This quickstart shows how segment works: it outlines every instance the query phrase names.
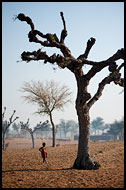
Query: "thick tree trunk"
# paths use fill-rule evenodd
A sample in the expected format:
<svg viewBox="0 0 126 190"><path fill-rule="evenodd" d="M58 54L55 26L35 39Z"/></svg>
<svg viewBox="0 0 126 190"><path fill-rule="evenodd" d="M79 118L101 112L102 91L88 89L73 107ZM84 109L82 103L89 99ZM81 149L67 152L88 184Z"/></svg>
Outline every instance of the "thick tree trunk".
<svg viewBox="0 0 126 190"><path fill-rule="evenodd" d="M77 157L74 163L74 166L73 167L77 169L97 169L101 166L100 165L98 162L91 160L89 153L89 140L90 136L89 132L90 124L89 112L85 113L84 114L82 109L82 113L80 109L79 112L77 109L79 124L79 135L78 148L78 152Z"/></svg>
<svg viewBox="0 0 126 190"><path fill-rule="evenodd" d="M52 115L50 112L50 120L52 127L52 135L53 139L52 143L52 147L55 147L55 126L53 122Z"/></svg>
<svg viewBox="0 0 126 190"><path fill-rule="evenodd" d="M79 74L81 75L75 75L76 77L78 88L78 90L76 102L76 108L78 117L79 127L79 133L78 150L77 157L74 163L73 167L77 169L96 169L100 167L100 165L98 162L92 161L89 155L89 143L90 133L89 135L90 124L89 109L86 103L89 98L90 100L90 95L87 91L87 84L85 84L89 81L85 81L83 76L83 72L81 71Z"/></svg>

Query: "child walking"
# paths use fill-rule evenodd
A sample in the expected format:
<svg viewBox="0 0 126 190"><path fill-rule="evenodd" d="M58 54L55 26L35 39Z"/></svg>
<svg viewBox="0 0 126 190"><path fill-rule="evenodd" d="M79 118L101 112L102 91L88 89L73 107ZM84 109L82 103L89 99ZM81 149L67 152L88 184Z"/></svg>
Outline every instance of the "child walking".
<svg viewBox="0 0 126 190"><path fill-rule="evenodd" d="M45 145L46 147L46 143L42 143L42 147L39 148L39 150L41 153L41 155L43 159L43 163L47 160L44 158L47 158L47 153Z"/></svg>

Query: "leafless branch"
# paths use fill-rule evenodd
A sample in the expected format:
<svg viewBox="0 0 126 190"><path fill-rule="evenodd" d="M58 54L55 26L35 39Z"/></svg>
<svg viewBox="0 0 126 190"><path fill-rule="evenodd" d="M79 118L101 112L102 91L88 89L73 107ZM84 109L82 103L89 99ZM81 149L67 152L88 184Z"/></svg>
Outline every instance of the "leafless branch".
<svg viewBox="0 0 126 190"><path fill-rule="evenodd" d="M109 65L110 63L119 59L124 59L124 49L118 50L118 52L108 59L104 61L96 62L90 61L85 59L87 58L90 51L95 42L95 39L91 37L89 40L88 40L86 49L84 54L80 55L75 61L75 59L71 54L69 48L64 45L64 40L67 35L66 25L64 17L63 12L60 12L61 18L63 22L63 25L64 29L62 30L61 35L60 42L56 34L52 34L48 33L44 35L43 33L39 31L34 29L34 25L30 17L26 16L22 13L20 13L17 17L20 21L24 21L31 26L31 30L28 35L30 43L31 42L39 43L43 46L48 47L55 47L59 49L60 49L63 54L63 56L54 54L51 56L49 56L45 53L47 52L43 52L39 49L38 51L30 52L23 52L21 57L23 61L29 61L33 60L35 61L40 60L44 60L44 63L49 62L53 64L54 63L58 63L56 64L62 68L68 67L66 68L70 69L73 72L77 69L82 67L85 64L91 65L93 66L86 76L89 78L93 77L96 73L100 71L105 67ZM37 38L37 35L41 37L46 39L46 41L42 41ZM68 58L70 59L66 61L64 58Z"/></svg>
<svg viewBox="0 0 126 190"><path fill-rule="evenodd" d="M114 80L113 79L109 77L105 77L105 80L104 78L100 84L99 82L99 87L95 95L94 96L87 104L89 108L99 99L102 94L103 88L104 90L105 85L110 83Z"/></svg>
<svg viewBox="0 0 126 190"><path fill-rule="evenodd" d="M28 35L29 41L32 42L39 43L43 46L48 47L54 47L59 48L65 57L69 56L69 57L71 56L71 52L70 51L64 44L64 40L67 35L66 27L64 17L62 11L61 14L60 12L61 16L63 22L64 28L61 33L61 38L59 43L59 40L56 34L54 34L48 33L44 35L43 33L37 30L34 30L34 25L31 18L27 16L26 16L22 13L21 13L16 17L21 21L25 21L30 25L31 29L31 30ZM37 34L38 35L42 38L46 38L46 41L42 41L37 38ZM28 60L30 59L26 60L24 61L30 61ZM32 60L31 58L30 60Z"/></svg>
<svg viewBox="0 0 126 190"><path fill-rule="evenodd" d="M101 82L100 84L99 82L99 86L98 89L96 93L93 97L92 100L91 98L87 104L89 108L101 97L102 93L102 92L104 89L105 85L112 83L110 82L114 82L114 83L119 85L123 87L124 87L124 81L121 77L120 79L121 75L118 71L116 71L114 72L109 74L109 76L105 77Z"/></svg>
<svg viewBox="0 0 126 190"><path fill-rule="evenodd" d="M58 55L60 54L56 55L55 53L51 56L49 56L45 53L47 52L42 52L40 48L38 51L29 52L25 52L25 50L21 55L21 57L23 61L27 61L28 62L32 60L36 61L40 60L44 60L44 63L48 63L46 62L53 63L51 64L57 63L59 67L63 68L67 67L68 59L63 57L64 56Z"/></svg>
<svg viewBox="0 0 126 190"><path fill-rule="evenodd" d="M85 60L87 58L90 51L96 40L94 39L96 38L92 38L92 37L88 40L86 49L84 54L80 55L77 59L84 59Z"/></svg>
<svg viewBox="0 0 126 190"><path fill-rule="evenodd" d="M5 114L6 108L7 107L4 107L4 111L2 115L2 117L3 119Z"/></svg>
<svg viewBox="0 0 126 190"><path fill-rule="evenodd" d="M32 31L33 29L34 31L34 25L30 17L26 16L22 13L21 13L19 14L18 14L17 18L21 21L26 21L28 25L29 23L30 26Z"/></svg>
<svg viewBox="0 0 126 190"><path fill-rule="evenodd" d="M12 120L13 117L16 111L14 109L13 113L9 119L9 120L6 124L4 131L5 134L7 130L12 123L15 123L13 122L19 118L20 117L16 117L16 118ZM5 112L6 110L6 106L4 109L4 113L2 115L3 119L4 117Z"/></svg>
<svg viewBox="0 0 126 190"><path fill-rule="evenodd" d="M12 118L14 115L16 111L17 110L14 110L12 115L9 120L10 120L10 124L12 122Z"/></svg>
<svg viewBox="0 0 126 190"><path fill-rule="evenodd" d="M124 68L124 62L116 69L119 71L120 71L123 66Z"/></svg>
<svg viewBox="0 0 126 190"><path fill-rule="evenodd" d="M64 43L64 40L67 35L66 25L64 17L63 12L60 12L60 13L63 23L64 28L61 33L60 43Z"/></svg>
<svg viewBox="0 0 126 190"><path fill-rule="evenodd" d="M18 119L20 117L16 117L12 122L12 123Z"/></svg>
<svg viewBox="0 0 126 190"><path fill-rule="evenodd" d="M124 80L119 73L120 69L124 66L123 62L117 69L116 61L120 59L124 59L125 55L125 51L123 48L119 50L113 55L107 59L99 62L87 60L88 55L92 47L95 43L95 39L91 37L87 42L87 46L85 52L76 59L72 56L70 50L65 46L64 41L64 40L67 35L66 25L64 17L63 12L59 12L63 23L63 27L64 27L61 33L60 42L56 34L49 34L51 33L44 34L38 30L34 30L34 25L31 19L23 14L22 13L17 16L17 18L21 21L25 21L30 25L31 29L28 36L30 42L40 43L42 46L49 47L55 47L59 49L63 54L63 56L58 54L59 55L53 54L52 56L48 56L46 52L41 51L41 49L37 50L39 51L27 52L23 52L21 56L22 60L25 61L29 61L33 60L35 61L40 60L44 60L44 64L48 62L52 64L56 63L59 67L63 68L67 67L70 70L75 73L76 76L81 76L83 75L84 80L87 81L83 87L86 89L88 83L89 83L90 79L107 66L110 72L110 76L109 76L102 80L102 81L99 85L98 91L97 92L93 98L89 101L89 105L92 105L101 95L102 90L103 90L105 85L113 81L115 82L113 83L120 85L120 86L124 86ZM43 112L48 112L48 105L50 105L51 100L43 100L43 103L39 100L42 98L40 94L35 94L37 93L33 91L29 91L29 93L33 93L31 94L33 95L25 98L31 102L34 102L39 101L42 106L44 102L44 104L46 108L42 107ZM82 69L83 65L92 65L91 69L86 73L88 74L83 74L83 73ZM55 99L53 99L53 103L50 110L53 110L57 105L55 101ZM42 41L37 38L37 35L42 38L46 38L46 41ZM114 65L114 70L112 70L111 64L112 65ZM84 100L88 101L87 99Z"/></svg>
<svg viewBox="0 0 126 190"><path fill-rule="evenodd" d="M29 117L26 123L20 122L21 125L21 129L25 129L29 131L30 132L32 131L30 130L29 129Z"/></svg>
<svg viewBox="0 0 126 190"><path fill-rule="evenodd" d="M97 73L107 66L109 66L111 63L116 61L120 59L124 59L124 50L123 48L119 50L114 54L114 55L107 59L103 61L98 62L94 62L95 64L93 65L93 62L92 62L91 62L93 66L89 71L88 72L85 76L89 81L94 75L95 77L96 72ZM84 63L82 64L89 64L87 63L91 61L86 60L82 62Z"/></svg>

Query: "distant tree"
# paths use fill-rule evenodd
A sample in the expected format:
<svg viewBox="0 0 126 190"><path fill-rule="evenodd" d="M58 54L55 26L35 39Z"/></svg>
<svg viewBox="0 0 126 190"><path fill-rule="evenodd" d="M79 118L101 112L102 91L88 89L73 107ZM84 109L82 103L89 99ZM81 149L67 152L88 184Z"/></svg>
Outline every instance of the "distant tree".
<svg viewBox="0 0 126 190"><path fill-rule="evenodd" d="M95 131L95 135L96 135L96 131L99 130L104 130L104 123L103 119L104 118L98 117L92 121L91 124L91 128Z"/></svg>
<svg viewBox="0 0 126 190"><path fill-rule="evenodd" d="M122 139L124 131L124 120L123 119L120 121L115 120L114 122L110 124L110 127L108 131L107 130L107 134L110 134L114 136L114 140L115 140L118 138L116 137L120 135Z"/></svg>
<svg viewBox="0 0 126 190"><path fill-rule="evenodd" d="M60 87L59 84L53 81L47 82L47 80L45 84L39 81L38 82L33 81L29 82L25 82L23 87L21 88L23 92L27 92L29 94L25 96L24 95L25 100L29 103L34 103L38 104L39 108L37 112L36 113L43 115L48 115L50 119L50 122L52 126L52 133L53 139L52 146L55 147L55 127L53 119L52 114L55 110L59 110L63 111L64 106L69 102L71 102L71 97L70 99L71 92L70 92L68 87L64 85Z"/></svg>
<svg viewBox="0 0 126 190"><path fill-rule="evenodd" d="M110 128L110 125L106 123L105 123L102 128L101 130L103 135L104 131ZM106 133L106 132L105 131L105 133Z"/></svg>
<svg viewBox="0 0 126 190"><path fill-rule="evenodd" d="M68 119L67 124L69 127L71 133L71 137L78 132L79 132L79 127L78 123L73 120L69 120Z"/></svg>
<svg viewBox="0 0 126 190"><path fill-rule="evenodd" d="M60 131L60 136L61 138L61 133L64 132L66 138L67 134L67 133L71 132L71 136L73 136L76 132L77 134L77 132L79 128L78 124L74 121L72 120L65 121L64 119L61 119L59 124L55 127L57 127L57 132Z"/></svg>
<svg viewBox="0 0 126 190"><path fill-rule="evenodd" d="M120 134L122 140L124 136L124 116L120 121Z"/></svg>
<svg viewBox="0 0 126 190"><path fill-rule="evenodd" d="M5 150L5 135L8 129L12 123L15 123L13 122L19 118L20 117L16 117L15 119L13 119L14 113L15 115L16 110L13 111L13 113L9 119L9 121L4 122L4 120L3 120L5 115L6 107L4 107L4 111L2 115L2 149Z"/></svg>
<svg viewBox="0 0 126 190"><path fill-rule="evenodd" d="M72 126L68 125L67 120L66 122L63 118L62 120L61 118L60 122L59 126L60 124L60 130L61 128L64 132L65 136L66 139L67 134L70 130L70 127Z"/></svg>
<svg viewBox="0 0 126 190"><path fill-rule="evenodd" d="M39 122L41 123L37 124L36 128L35 126L33 131L30 127L29 129L29 117L26 123L20 122L21 124L21 129L23 129L29 132L31 136L32 140L32 148L34 148L34 138L33 134L34 134L36 130L40 130L40 128L46 127L46 125L48 122L48 120L43 123Z"/></svg>
<svg viewBox="0 0 126 190"><path fill-rule="evenodd" d="M60 123L55 126L56 128L56 133L59 133L61 139L62 135L62 131L63 131L61 126Z"/></svg>
<svg viewBox="0 0 126 190"><path fill-rule="evenodd" d="M44 125L41 126L41 128L38 128L35 132L36 136L38 136L42 138L42 137L46 136L47 137L48 136L48 132L52 130L50 126L51 126L50 123L47 123L46 126ZM36 128L38 126L39 127L39 124L37 124Z"/></svg>
<svg viewBox="0 0 126 190"><path fill-rule="evenodd" d="M94 161L90 158L89 151L89 140L90 136L89 132L90 126L90 118L89 111L96 101L97 102L102 95L104 90L105 86L113 82L115 84L124 87L124 78L122 78L120 70L124 67L125 48L120 49L108 58L104 60L100 61L95 61L87 60L90 51L96 41L96 39L92 37L87 41L87 44L84 52L76 58L72 54L69 48L65 44L65 39L67 35L66 23L65 21L63 12L59 12L63 23L63 29L61 32L60 38L58 38L56 34L47 33L45 34L36 29L32 20L30 17L26 16L22 13L18 14L15 18L19 19L22 22L26 22L30 26L30 30L28 36L29 42L36 43L44 47L52 48L53 47L59 50L62 54L54 54L50 56L47 51L42 51L42 49L37 49L39 50L28 52L30 51L24 51L21 55L21 59L26 62L43 60L44 64L50 63L59 67L63 69L68 69L75 77L77 85L77 89L76 108L78 118L79 130L78 153L73 165L74 168L79 169L97 169L101 166L98 162ZM99 80L98 84L94 85L98 87L95 92L92 96L88 91L88 86L90 85L90 81L94 79L97 74L105 69L108 69L108 74L103 77ZM85 71L84 67L82 67L86 65L90 66L88 71ZM123 62L117 62L122 58ZM77 32L76 36L80 35Z"/></svg>
<svg viewBox="0 0 126 190"><path fill-rule="evenodd" d="M21 128L20 128L20 137L24 138L28 138L27 137L29 134L29 132ZM20 122L20 127L21 127L21 123Z"/></svg>
<svg viewBox="0 0 126 190"><path fill-rule="evenodd" d="M19 137L20 132L19 134L20 124L13 123L12 126L12 127L16 132Z"/></svg>
<svg viewBox="0 0 126 190"><path fill-rule="evenodd" d="M50 136L52 135L52 131L52 127L50 123L48 123L46 127L46 128L43 129L43 131L45 135L46 138ZM50 134L51 134L51 135L50 135Z"/></svg>

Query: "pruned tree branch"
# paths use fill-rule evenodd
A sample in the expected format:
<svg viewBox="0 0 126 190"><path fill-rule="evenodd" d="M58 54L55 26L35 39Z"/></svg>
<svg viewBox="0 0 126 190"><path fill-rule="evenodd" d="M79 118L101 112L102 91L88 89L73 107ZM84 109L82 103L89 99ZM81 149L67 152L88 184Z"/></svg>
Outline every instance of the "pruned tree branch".
<svg viewBox="0 0 126 190"><path fill-rule="evenodd" d="M21 126L21 129L25 129L26 130L31 134L32 134L32 130L33 129L29 128L29 117L26 123L20 122Z"/></svg>
<svg viewBox="0 0 126 190"><path fill-rule="evenodd" d="M46 52L42 52L40 48L38 51L28 52L23 52L21 55L22 60L28 62L32 60L36 61L39 60L44 60L44 64L48 62L52 64L56 63L59 67L63 68L67 67L70 70L75 73L81 72L82 66L86 64L92 66L92 67L88 72L88 73L84 75L85 80L89 81L95 74L99 72L104 68L108 66L109 71L111 72L110 75L113 76L113 80L112 77L107 77L104 79L102 81L99 85L99 88L97 92L90 102L89 104L89 105L93 104L91 102L95 102L95 100L102 95L100 95L105 85L113 81L114 81L115 84L119 84L121 86L125 85L124 84L124 79L121 79L120 75L119 74L120 69L124 66L123 62L117 69L116 61L120 59L124 59L124 50L123 48L117 51L114 55L107 59L103 61L98 62L87 60L86 60L90 51L96 40L92 37L88 40L87 45L85 52L76 59L72 56L70 51L64 44L64 40L67 35L66 25L64 17L63 12L59 12L63 23L63 27L64 27L61 33L60 42L56 34L52 34L48 33L44 35L43 33L37 30L34 30L34 25L31 19L31 18L28 17L21 13L16 17L21 21L25 21L30 25L31 29L31 30L28 35L30 43L31 42L39 43L43 46L48 47L55 47L60 49L63 54L63 56L54 54L52 56L48 56ZM37 38L37 35L42 38L46 38L46 41L42 41ZM51 108L53 109L55 105ZM113 73L114 70L115 73ZM33 101L33 99L30 100Z"/></svg>
<svg viewBox="0 0 126 190"><path fill-rule="evenodd" d="M98 90L97 91L95 95L94 95L92 99L91 98L87 104L89 108L90 109L93 104L98 100L99 100L99 99L101 96L104 89L105 85L112 83L110 82L114 82L114 83L119 85L123 87L124 87L124 80L125 79L121 78L121 74L117 71L114 72L109 74L109 76L105 77L99 84Z"/></svg>
<svg viewBox="0 0 126 190"><path fill-rule="evenodd" d="M12 121L12 119L16 111L17 110L14 110L12 115L9 120L10 120L10 124Z"/></svg>
<svg viewBox="0 0 126 190"><path fill-rule="evenodd" d="M95 42L95 38L92 37L88 40L86 49L84 54L81 55L76 59L72 56L70 51L69 48L64 45L64 40L67 35L66 25L64 17L63 12L60 12L60 15L63 22L63 26L64 28L61 33L60 42L56 34L52 34L48 33L44 35L43 33L39 31L34 29L34 25L31 19L27 16L26 16L22 13L20 13L17 17L20 21L24 21L28 23L26 24L29 24L31 28L31 30L28 35L30 43L31 42L39 43L43 46L48 47L55 47L59 49L60 49L63 54L63 56L54 54L51 56L49 56L45 53L47 52L43 52L39 49L38 51L30 52L23 52L21 56L23 61L29 61L33 60L35 61L40 60L44 60L44 63L48 62L53 63L57 63L61 68L65 68L66 67L72 71L72 72L76 72L74 71L79 68L80 69L85 64L91 65L93 66L87 74L88 75L86 75L88 79L92 78L97 72L101 71L104 67L108 66L111 62L115 61L121 58L124 59L124 49L118 50L118 52L108 59L104 61L97 62L86 60L91 49ZM45 38L46 40L47 41L42 41L37 38L37 35L42 38ZM70 58L66 60L65 58Z"/></svg>
<svg viewBox="0 0 126 190"><path fill-rule="evenodd" d="M26 123L20 122L22 128L28 128L29 122L29 118L28 118Z"/></svg>
<svg viewBox="0 0 126 190"><path fill-rule="evenodd" d="M52 47L61 48L61 46L59 42L59 40L56 34L54 34L48 33L44 35L43 33L37 30L33 30L31 31L30 31L28 35L29 41L30 42L40 43L42 46L48 47ZM37 38L37 35L41 37L41 38L45 38L46 40L47 41L42 41Z"/></svg>
<svg viewBox="0 0 126 190"><path fill-rule="evenodd" d="M63 12L60 12L61 17L63 22L64 30L66 30L66 26L64 17Z"/></svg>
<svg viewBox="0 0 126 190"><path fill-rule="evenodd" d="M4 111L2 115L2 119L3 119L5 114L6 108L7 107L4 107Z"/></svg>
<svg viewBox="0 0 126 190"><path fill-rule="evenodd" d="M63 22L64 29L62 30L60 39L60 43L64 43L65 38L67 35L66 25L64 17L63 12L60 12L61 17Z"/></svg>
<svg viewBox="0 0 126 190"><path fill-rule="evenodd" d="M16 117L16 118L12 120L13 117L16 111L15 109L13 112L13 113L9 119L9 120L6 125L5 130L4 128L5 132L6 132L6 131L12 123L15 123L13 122L19 118L20 117ZM2 115L2 117L3 119L5 114L6 108L7 107L4 107L4 111Z"/></svg>
<svg viewBox="0 0 126 190"><path fill-rule="evenodd" d="M12 115L9 119L9 121L7 125L7 128L16 120L20 117L16 117L16 118L12 120L13 117L16 111L17 110L14 110Z"/></svg>
<svg viewBox="0 0 126 190"><path fill-rule="evenodd" d="M47 33L45 36L42 32L41 32L37 30L34 30L34 25L31 18L27 16L26 16L22 13L20 13L17 17L20 21L24 21L28 23L26 24L29 24L31 28L31 30L28 35L29 41L32 42L39 43L43 46L48 47L54 47L59 48L65 57L69 57L71 56L71 52L70 51L64 44L64 40L67 35L66 26L63 14L63 12L60 13L62 19L64 28L61 33L61 37L60 42L56 34ZM42 38L45 38L46 40L47 41L42 41L37 38L37 34L38 35Z"/></svg>
<svg viewBox="0 0 126 190"><path fill-rule="evenodd" d="M89 108L99 99L102 94L103 88L104 90L105 85L110 83L114 80L108 76L109 77L105 77L105 80L104 78L100 84L99 82L99 87L96 93L92 99L90 100L89 101L87 104Z"/></svg>
<svg viewBox="0 0 126 190"><path fill-rule="evenodd" d="M124 67L124 62L116 69L119 71Z"/></svg>
<svg viewBox="0 0 126 190"><path fill-rule="evenodd" d="M19 14L18 14L17 18L21 21L26 21L28 25L29 23L30 26L32 31L33 29L34 31L34 25L30 17L26 16L22 13L21 13Z"/></svg>
<svg viewBox="0 0 126 190"><path fill-rule="evenodd" d="M64 68L67 66L67 62L68 62L66 58L58 54L57 56L55 53L51 56L49 56L45 53L47 52L42 52L40 48L38 51L29 52L25 52L25 50L21 55L21 57L23 61L27 61L28 62L32 60L36 61L40 60L44 60L44 63L47 63L48 62L52 64L57 63L59 67Z"/></svg>
<svg viewBox="0 0 126 190"><path fill-rule="evenodd" d="M88 40L86 49L84 54L80 55L77 59L83 59L83 60L87 59L89 53L96 40L94 39L96 38L92 38L92 37Z"/></svg>
<svg viewBox="0 0 126 190"><path fill-rule="evenodd" d="M93 65L93 67L89 70L87 74L85 75L88 80L89 80L97 73L107 66L108 66L112 63L120 59L124 59L124 50L123 48L119 50L114 54L114 55L107 59L103 61L98 62L94 62L86 60L83 61L83 64L89 64L89 63Z"/></svg>

